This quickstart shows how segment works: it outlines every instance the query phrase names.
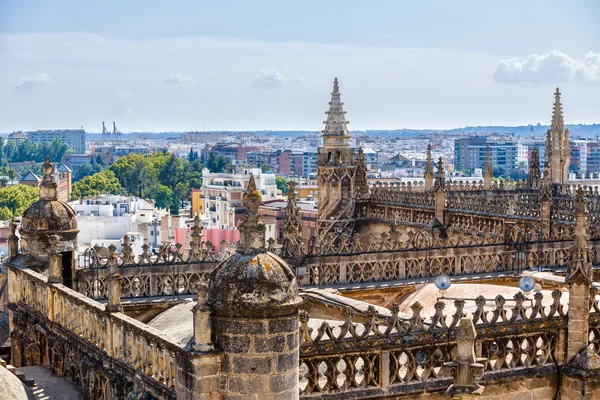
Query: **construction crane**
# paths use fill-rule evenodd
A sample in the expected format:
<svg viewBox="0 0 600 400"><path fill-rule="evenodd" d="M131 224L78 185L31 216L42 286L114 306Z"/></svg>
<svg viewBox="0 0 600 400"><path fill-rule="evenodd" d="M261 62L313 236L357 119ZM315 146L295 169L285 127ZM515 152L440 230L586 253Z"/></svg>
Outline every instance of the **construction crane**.
<svg viewBox="0 0 600 400"><path fill-rule="evenodd" d="M117 123L113 121L113 132L112 130L113 140L116 141L120 141L121 139L121 132L117 129L116 124Z"/></svg>
<svg viewBox="0 0 600 400"><path fill-rule="evenodd" d="M110 132L106 129L105 124L106 123L102 122L102 141L104 141L105 142L110 140Z"/></svg>

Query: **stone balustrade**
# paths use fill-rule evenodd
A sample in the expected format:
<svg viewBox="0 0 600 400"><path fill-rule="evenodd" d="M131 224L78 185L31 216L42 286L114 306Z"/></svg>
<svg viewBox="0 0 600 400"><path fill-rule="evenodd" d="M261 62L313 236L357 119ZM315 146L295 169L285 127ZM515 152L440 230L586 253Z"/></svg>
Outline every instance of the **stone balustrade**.
<svg viewBox="0 0 600 400"><path fill-rule="evenodd" d="M536 293L533 299L527 299L519 291L510 302L512 306L506 307L507 300L500 296L492 300L483 298L454 300L455 311L450 316L443 312L446 302L441 300L436 303L434 315L427 318L421 315L422 308L419 303L412 304L412 317L399 317L397 304L392 307L390 316L379 316L373 307L366 313L371 316L365 321L363 315L360 322L354 322L352 309L347 311L345 321L335 324L325 321L316 329L310 328L310 316L305 311L300 314L300 388L302 397L322 396L327 394L359 398L366 395L386 395L445 391L453 382L442 375L441 366L452 361L457 348L456 336L460 321L465 315L465 307L474 302L475 309L470 315L477 331L477 355L484 358L483 367L488 379L503 379L506 371L519 369L534 376L540 371L552 370L557 357L563 357L562 352L566 345L566 310L561 303L562 292L555 290L550 303L545 302L541 293ZM590 332L597 332L597 322Z"/></svg>
<svg viewBox="0 0 600 400"><path fill-rule="evenodd" d="M26 268L10 267L9 272L9 297L15 314L29 314L47 326L58 326L52 331L65 333L67 342L77 340L100 351L110 360L120 362L119 367L132 382L140 374L146 382L149 391L159 394L165 398L172 398L177 385L176 371L185 368L176 364L179 357L191 357L188 353L174 341L159 331L121 313L107 313L104 305L61 284L49 284L46 277Z"/></svg>

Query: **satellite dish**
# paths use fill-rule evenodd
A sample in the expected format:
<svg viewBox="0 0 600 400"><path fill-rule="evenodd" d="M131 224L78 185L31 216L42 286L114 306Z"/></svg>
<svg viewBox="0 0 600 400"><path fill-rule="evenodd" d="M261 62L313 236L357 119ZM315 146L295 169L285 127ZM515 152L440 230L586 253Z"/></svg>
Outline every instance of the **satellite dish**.
<svg viewBox="0 0 600 400"><path fill-rule="evenodd" d="M525 276L520 279L519 284L519 288L524 292L529 292L535 288L535 281L533 277L529 276Z"/></svg>
<svg viewBox="0 0 600 400"><path fill-rule="evenodd" d="M451 285L451 280L449 276L447 275L440 275L436 277L435 282L436 287L441 291L444 291L448 289Z"/></svg>

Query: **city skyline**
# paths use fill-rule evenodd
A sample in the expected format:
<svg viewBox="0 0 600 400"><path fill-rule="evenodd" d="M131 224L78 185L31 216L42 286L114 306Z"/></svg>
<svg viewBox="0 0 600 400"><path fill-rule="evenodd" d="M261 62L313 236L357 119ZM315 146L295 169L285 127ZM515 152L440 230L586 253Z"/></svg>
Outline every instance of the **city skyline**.
<svg viewBox="0 0 600 400"><path fill-rule="evenodd" d="M599 123L600 100L600 29L594 22L600 15L600 6L588 0L569 3L533 1L526 4L506 2L501 5L483 5L463 0L448 10L441 1L421 5L380 2L376 8L355 2L318 4L309 2L302 8L285 3L259 2L250 6L239 3L229 9L220 5L186 2L169 9L154 2L119 5L115 2L83 6L71 1L61 1L50 6L36 1L0 5L0 52L4 60L0 82L1 132L20 130L80 128L96 133L103 122L116 120L121 131L320 130L333 79L337 75L352 130L379 129L449 129L465 126L548 124L553 91L558 86L563 94L566 123Z"/></svg>

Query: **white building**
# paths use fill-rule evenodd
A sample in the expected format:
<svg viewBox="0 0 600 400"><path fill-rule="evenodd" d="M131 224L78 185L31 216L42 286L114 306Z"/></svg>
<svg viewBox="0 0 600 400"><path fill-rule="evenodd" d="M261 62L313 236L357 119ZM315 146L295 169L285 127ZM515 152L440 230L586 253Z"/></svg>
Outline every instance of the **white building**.
<svg viewBox="0 0 600 400"><path fill-rule="evenodd" d="M257 188L261 191L263 201L267 201L276 199L280 197L275 180L275 174L271 173L262 173L260 168L242 168L234 173L211 173L208 169L204 169L202 174L203 184L200 195L202 200L202 213L200 217L203 224L206 228L213 229L222 229L235 228L237 225L236 214L242 215L244 208L242 201L243 194L246 190L251 175L253 174Z"/></svg>
<svg viewBox="0 0 600 400"><path fill-rule="evenodd" d="M121 250L121 243L124 235L128 235L135 254L141 254L142 246L145 242L152 248L160 246L160 221L158 227L154 226L159 216L152 203L146 200L132 197L113 195L106 195L69 203L76 213L79 228L78 243L80 254L90 247L97 245L107 247L113 244L117 247L117 252ZM147 235L153 236L146 240Z"/></svg>

